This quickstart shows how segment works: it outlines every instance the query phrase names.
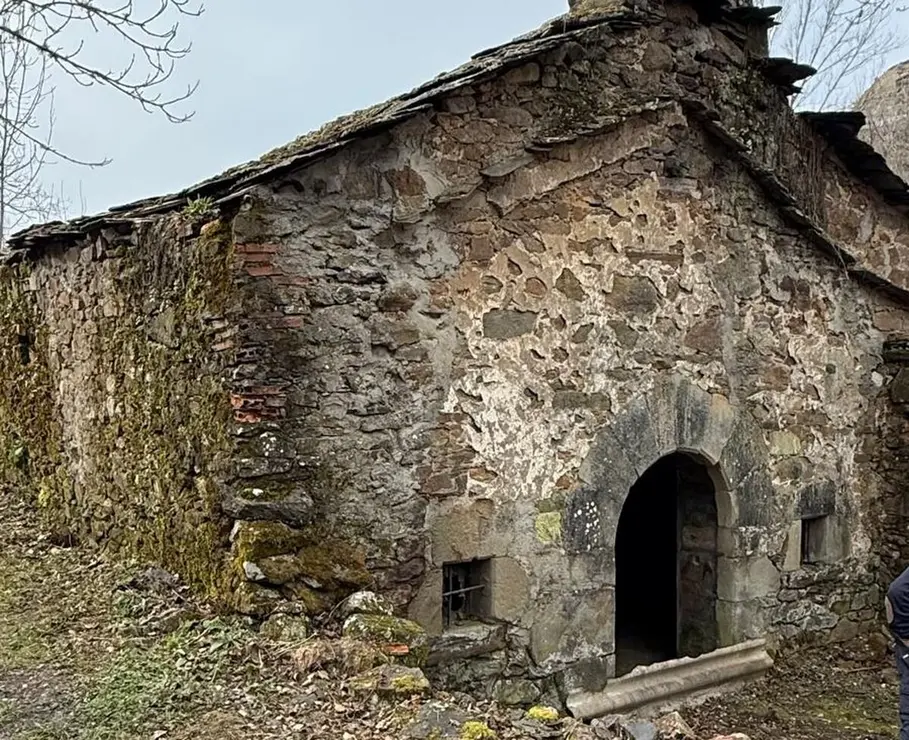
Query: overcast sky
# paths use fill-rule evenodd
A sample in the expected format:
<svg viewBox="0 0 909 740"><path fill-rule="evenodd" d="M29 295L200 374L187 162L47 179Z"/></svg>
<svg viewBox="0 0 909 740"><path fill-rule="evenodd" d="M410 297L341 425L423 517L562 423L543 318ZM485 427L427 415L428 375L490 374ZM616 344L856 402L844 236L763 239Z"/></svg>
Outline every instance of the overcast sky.
<svg viewBox="0 0 909 740"><path fill-rule="evenodd" d="M180 62L177 75L184 82L200 81L189 107L196 114L190 122L174 125L109 92L57 83L55 143L65 152L86 159L111 158L111 164L95 170L59 165L47 171L48 180L63 185L77 212L80 180L88 214L147 196L171 193L257 156L337 117L408 91L437 74L465 62L475 51L507 41L566 11L568 0L383 0L206 0L204 16L185 21L186 38L193 44L191 55Z"/></svg>
<svg viewBox="0 0 909 740"><path fill-rule="evenodd" d="M180 63L175 80L183 83L199 81L200 85L188 108L197 111L191 122L175 125L108 91L79 87L57 80L55 144L66 153L86 159L111 158L111 164L94 170L59 164L48 170L46 178L63 187L73 203L72 216L79 215L80 186L87 214L141 198L174 192L285 143L335 117L392 97L466 61L473 53L508 40L567 10L567 0L383 0L207 0L203 17L185 21L185 37L193 42L192 54Z"/></svg>

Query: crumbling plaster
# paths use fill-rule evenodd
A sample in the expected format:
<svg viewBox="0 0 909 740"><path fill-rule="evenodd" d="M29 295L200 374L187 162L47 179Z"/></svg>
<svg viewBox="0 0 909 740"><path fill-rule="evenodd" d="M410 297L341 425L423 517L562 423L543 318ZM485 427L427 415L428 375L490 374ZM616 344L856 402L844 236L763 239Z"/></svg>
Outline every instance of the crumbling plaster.
<svg viewBox="0 0 909 740"><path fill-rule="evenodd" d="M332 510L368 520L372 531L415 547L413 560L428 568L420 580L392 562L384 586L402 589L400 598L433 635L441 631L441 566L446 562L487 556L514 574L493 616L513 624L510 639L529 645L534 671L546 673L584 659L610 660L611 650L609 557L582 560L565 555L565 507L599 431L653 393L653 384L678 376L735 408L736 418L749 419L766 452L729 473L736 481L751 472L747 517L734 545L726 569L729 594L724 640L839 624L842 599L856 623L874 612L851 612L850 589L867 590L873 578L866 564L871 533L864 523L863 504L875 500L874 480L863 477L852 462L884 380L873 381L882 339L871 320L877 298L784 223L756 185L680 109L670 106L635 115L598 134L556 146L529 162L525 154L483 181L477 177L487 159L468 170L464 146L500 161L516 140L500 107L486 120L475 103L463 98L447 105L464 113L443 115L437 129L420 120L395 132L378 147L308 170L298 189L319 194L320 220L285 247L295 260L318 251L323 265L334 257L328 243L348 233L348 213L357 213L355 239L363 247L346 253L362 273L371 268L384 273L375 295L408 294L397 312L379 314L356 362L396 367L398 377L410 378L411 406L402 405L403 388L355 444L334 433L322 453L373 478L388 481L386 500L367 512L356 486L332 499ZM839 555L853 554L852 577L825 576L810 607L777 600L799 492L813 481L834 481L836 513L850 526ZM333 171L354 172L366 182L390 181L381 207L335 206L352 187L339 181L328 195L319 183ZM368 466L349 454L390 427L422 446L416 468L397 451L372 453ZM422 202L427 213L405 225L385 221L403 203ZM512 73L513 96L539 79L535 69ZM296 191L263 211L277 215L301 206ZM349 386L337 389L343 402L322 398L323 408L356 400ZM325 417L309 411L306 427L317 435ZM435 184L435 209L418 185L421 179ZM308 294L325 295L312 268ZM713 463L719 451L697 450ZM411 538L424 525L429 539ZM340 377L334 363L327 377Z"/></svg>

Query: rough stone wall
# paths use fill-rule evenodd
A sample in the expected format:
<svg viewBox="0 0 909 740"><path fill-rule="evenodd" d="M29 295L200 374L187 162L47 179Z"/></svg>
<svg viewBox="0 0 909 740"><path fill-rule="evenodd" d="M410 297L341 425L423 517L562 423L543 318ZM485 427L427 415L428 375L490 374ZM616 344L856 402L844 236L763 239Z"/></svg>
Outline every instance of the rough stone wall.
<svg viewBox="0 0 909 740"><path fill-rule="evenodd" d="M49 250L35 260L4 268L0 277L0 385L0 432L4 441L3 480L32 494L61 534L98 542L124 555L141 557L173 568L196 587L214 594L225 589L225 564L230 526L221 514L219 487L228 475L230 453L228 396L221 379L229 355L221 345L231 333L225 318L231 310L231 256L225 227L216 222L194 238L187 237L187 224L179 216L120 233L110 229L76 246Z"/></svg>
<svg viewBox="0 0 909 740"><path fill-rule="evenodd" d="M607 560L596 564L567 555L563 547L565 506L596 434L666 376L679 376L739 407L760 428L772 487L767 528L735 528L737 557L729 557L717 577L737 639L770 633L847 635L877 618L875 546L882 506L879 479L863 451L876 432L885 376L876 373L884 337L876 316L903 308L888 306L800 233L730 153L668 97L701 90L762 126L747 104L765 94L770 113L804 138L803 155L816 156L843 206L826 204L816 182L801 175L792 188L838 237L853 234L853 211L879 221L858 243L868 257L893 249L885 274L905 256L895 233L903 219L819 155L824 146L800 123L781 117L782 96L756 73L734 109L728 82L743 57L730 43L684 14L667 26L615 35L593 30L586 46L577 43L442 102L438 110L309 168L272 189L259 189L247 207L260 214L253 234L268 262L250 273L278 315L300 308L299 320L257 325L262 344L285 353L260 366L257 383L287 386L287 417L274 426L288 446L271 459L278 480L296 459L327 471L315 504L328 529L362 541L376 582L434 634L441 634L442 564L491 557L491 624L440 636L437 662L471 654L476 659L446 674L457 684L473 682L513 698L541 691L531 680L554 675L571 663L611 658L612 575ZM801 517L830 515L826 563L800 563Z"/></svg>
<svg viewBox="0 0 909 740"><path fill-rule="evenodd" d="M879 512L881 525L878 549L882 563L880 586L885 590L891 580L904 570L909 559L909 499L905 483L909 474L909 456L906 451L905 439L909 433L909 355L909 320L903 311L885 303L885 309L876 314L876 323L887 332L890 339L885 346L882 366L879 372L889 390L886 400L880 404L878 432L875 436L868 435L861 457L878 478L880 488L883 492Z"/></svg>
<svg viewBox="0 0 909 740"><path fill-rule="evenodd" d="M686 466L680 466L677 488L679 505L680 543L679 563L680 579L680 653L694 657L718 648L716 621L718 566L718 519L715 487L706 468L692 460Z"/></svg>
<svg viewBox="0 0 909 740"><path fill-rule="evenodd" d="M385 592L437 638L432 664L443 679L513 700L533 700L542 691L567 690L609 673L614 656L613 611L615 574L605 522L619 510L628 486L592 500L588 519L574 515L588 470L595 466L606 489L610 460L597 460L599 439L623 431L625 449L646 450L645 439L667 431L638 410L669 408L672 440L692 440L703 423L704 451L721 483L717 587L721 643L770 634L849 634L876 619L876 556L899 472L874 444L879 428L894 418L884 387L893 373L880 365L885 332L906 323L906 310L861 284L803 233L801 222L769 200L740 153L706 124L692 98L715 105L727 130L747 141L749 161L776 171L808 215L881 277L901 284L907 252L905 220L826 157L823 143L786 109L782 94L747 64L741 49L679 5L663 25L614 31L593 26L544 57L439 101L433 111L251 191L229 223L237 311L224 330L225 381L204 398L230 397L232 417L210 449L235 449L235 469L222 474L217 507L232 520L225 578L243 578L235 593L239 609L262 614L288 597L313 614L329 609L347 590L369 584ZM488 557L490 621L443 632L441 601L444 564ZM136 341L125 352L93 343L78 351L67 381L93 393L77 408L103 408L99 384L131 377L128 362L160 344ZM99 467L113 449L123 471L171 439L182 451L209 434L147 435L149 450L97 444L92 425L68 416L61 410L61 442ZM168 381L163 399L127 416L148 426L161 409L182 419L181 375ZM801 518L825 517L821 562L801 563ZM193 509L170 475L139 481L176 512ZM117 266L89 254L64 284L91 285ZM149 376L195 371L179 344L165 352ZM51 254L37 265L49 274L38 301L56 302L52 275L65 267ZM124 327L158 325L136 299L120 316ZM112 509L119 510L131 488L111 471ZM31 381L54 398L54 365ZM68 336L62 311L50 323L49 337ZM101 282L89 305L122 293ZM180 312L163 327L197 325ZM78 492L66 500L96 516ZM193 395L216 375L202 372ZM203 471L219 458L200 454ZM582 551L598 535L606 545ZM221 307L189 316L224 315Z"/></svg>
<svg viewBox="0 0 909 740"><path fill-rule="evenodd" d="M415 212L427 197L416 190L415 176L388 141L377 141L308 170L299 180L290 179L273 190L264 188L246 200L233 224L249 314L237 341L247 359L236 394L235 421L241 431L240 474L257 497L284 497L288 490L314 504L303 523L311 543L322 543L320 558L275 549L265 555L242 547L261 525L253 521L239 525L237 555L257 582L249 585L250 611L269 608L276 587L314 613L333 605L321 585L331 579L341 588L367 585L362 564L367 561L375 586L392 593L400 585L404 602L424 570L425 500L417 494L415 471L424 462L429 430L446 419L438 417L441 395L447 376L446 357L453 355L455 339L433 297L430 285L458 260L443 237L422 225L408 225L408 208ZM256 388L272 388L278 401L264 413L247 407L256 402ZM277 514L278 522L297 550L301 522ZM313 571L312 559L323 564Z"/></svg>
<svg viewBox="0 0 909 740"><path fill-rule="evenodd" d="M909 182L909 147L906 143L909 138L909 111L906 106L909 101L909 61L905 61L892 67L885 72L860 96L855 105L856 109L864 113L868 123L861 133L861 137L870 144L886 158L891 168L905 180Z"/></svg>

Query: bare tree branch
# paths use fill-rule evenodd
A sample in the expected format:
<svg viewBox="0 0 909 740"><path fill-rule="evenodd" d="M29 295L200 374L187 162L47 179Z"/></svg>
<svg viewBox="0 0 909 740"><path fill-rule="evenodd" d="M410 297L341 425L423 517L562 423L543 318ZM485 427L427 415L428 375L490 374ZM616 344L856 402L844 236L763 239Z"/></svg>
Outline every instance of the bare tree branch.
<svg viewBox="0 0 909 740"><path fill-rule="evenodd" d="M197 83L174 95L170 91L175 65L189 53L191 46L179 43L180 22L183 18L200 16L204 12L199 0L0 0L0 191L0 246L10 232L34 220L62 216L67 201L61 194L43 184L39 175L52 158L86 166L104 166L109 160L89 161L59 150L53 143L54 120L52 74L70 79L83 86L108 88L140 105L147 112L162 114L173 123L187 122L194 113L180 110L197 88ZM99 63L98 59L114 57L114 63ZM103 55L93 44L103 43Z"/></svg>
<svg viewBox="0 0 909 740"><path fill-rule="evenodd" d="M171 122L185 122L193 116L192 112L178 113L177 108L191 97L198 83L189 86L180 94L167 96L163 91L171 81L176 63L190 52L192 46L179 44L180 17L199 17L204 9L196 0L148 0L144 3L128 0L110 3L103 0L0 0L0 35L14 39L33 48L47 63L82 85L107 87L139 103L146 111L163 113ZM102 66L93 61L91 45L86 41L93 38L104 39L105 45L116 44L127 58L120 65Z"/></svg>
<svg viewBox="0 0 909 740"><path fill-rule="evenodd" d="M806 82L801 92L793 98L795 107L819 110L834 108L848 108L857 95L879 74L888 55L906 43L906 39L898 33L898 15L906 10L898 0L794 0L782 4L784 8L779 17L780 24L771 35L772 54L790 57L815 68L818 72ZM759 0L761 5L777 4L776 0Z"/></svg>
<svg viewBox="0 0 909 740"><path fill-rule="evenodd" d="M44 143L52 140L54 119L52 90L48 85L46 62L28 46L15 39L0 36L0 149L0 240L4 241L11 232L33 220L51 218L61 211L62 203L58 196L40 181L40 174L47 161L49 146Z"/></svg>

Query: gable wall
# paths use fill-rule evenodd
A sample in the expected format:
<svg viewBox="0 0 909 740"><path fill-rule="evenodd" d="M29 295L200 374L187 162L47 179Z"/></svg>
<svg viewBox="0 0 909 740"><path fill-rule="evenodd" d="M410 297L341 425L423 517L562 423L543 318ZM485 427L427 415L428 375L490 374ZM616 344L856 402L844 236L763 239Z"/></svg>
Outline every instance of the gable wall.
<svg viewBox="0 0 909 740"><path fill-rule="evenodd" d="M274 246L273 274L257 277L282 306L300 306L300 326L283 328L274 343L290 348L279 370L264 366L262 381L291 384L287 460L302 450L340 482L315 494L319 511L334 530L365 542L375 583L435 634L441 631L441 564L476 557L494 557L495 615L508 628L483 630L469 647L494 656L451 671L452 681L510 688L504 669L550 674L577 660L611 660L611 573L595 573L566 552L565 518L594 438L667 377L680 377L742 409L759 430L772 489L764 528L732 532L740 554L725 566L729 639L807 631L846 636L877 619L876 556L889 486L874 444L881 418L890 413L880 355L886 325L906 323L905 310L855 283L845 270L783 221L742 167L677 106L657 99L672 72L676 81L695 71L716 82L717 67L676 63L659 42L628 35L593 59L575 45L445 101L439 111L301 172L274 190L256 193L257 238ZM804 569L798 562L798 520L819 498L833 509L838 527L829 565ZM881 222L897 217L852 182L851 192L880 208ZM674 44L689 44L689 34L647 31ZM573 127L603 131L573 141ZM549 140L529 155L526 144ZM875 231L868 247L888 238Z"/></svg>

